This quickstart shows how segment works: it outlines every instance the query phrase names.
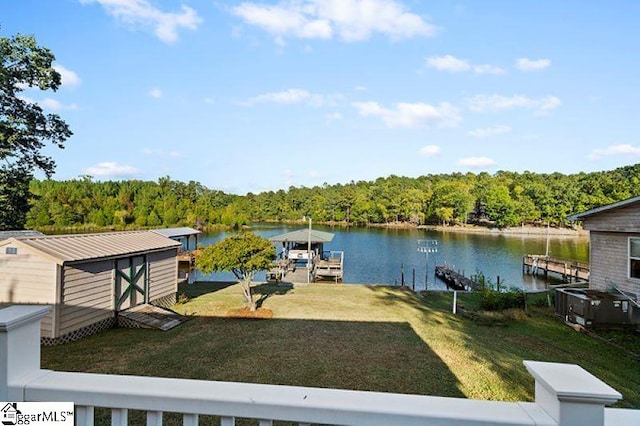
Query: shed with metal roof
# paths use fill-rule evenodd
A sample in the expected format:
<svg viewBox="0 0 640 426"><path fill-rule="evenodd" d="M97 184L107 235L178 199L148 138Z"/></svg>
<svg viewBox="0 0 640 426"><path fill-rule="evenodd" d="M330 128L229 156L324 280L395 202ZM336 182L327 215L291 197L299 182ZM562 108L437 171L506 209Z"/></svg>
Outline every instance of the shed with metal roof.
<svg viewBox="0 0 640 426"><path fill-rule="evenodd" d="M0 242L0 302L15 303L39 303L52 305L53 309L42 322L42 337L44 343L55 343L73 340L114 325L118 312L140 304L147 303L168 306L175 303L178 272L177 255L180 243L153 231L128 231L94 234L81 234L8 238Z"/></svg>

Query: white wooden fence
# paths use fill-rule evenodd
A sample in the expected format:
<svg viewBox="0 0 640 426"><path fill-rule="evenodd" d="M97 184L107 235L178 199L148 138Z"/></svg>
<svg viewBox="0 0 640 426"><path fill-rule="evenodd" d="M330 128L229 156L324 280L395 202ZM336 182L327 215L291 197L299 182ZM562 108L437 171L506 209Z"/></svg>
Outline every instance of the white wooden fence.
<svg viewBox="0 0 640 426"><path fill-rule="evenodd" d="M640 410L606 409L605 405L618 401L622 395L577 365L524 361L525 366L535 379L535 402L500 402L426 396L299 387L130 376L60 372L40 369L40 320L50 308L41 306L11 306L0 311L0 401L72 401L76 405L76 425L93 425L94 407L111 408L111 425L128 425L128 410L147 411L146 425L162 425L163 412L182 413L183 425L197 425L199 415L213 415L221 417L221 426L233 426L236 418L252 418L260 426L272 425L273 421L282 420L301 424L368 425L621 425L640 424Z"/></svg>

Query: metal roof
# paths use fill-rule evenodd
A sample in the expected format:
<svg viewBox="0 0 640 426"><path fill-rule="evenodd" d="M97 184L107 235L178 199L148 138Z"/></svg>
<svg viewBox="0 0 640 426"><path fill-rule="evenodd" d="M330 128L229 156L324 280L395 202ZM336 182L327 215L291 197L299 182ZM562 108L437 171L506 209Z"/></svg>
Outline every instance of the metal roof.
<svg viewBox="0 0 640 426"><path fill-rule="evenodd" d="M11 238L24 237L43 236L46 235L38 231L32 230L11 230L9 231L0 231L0 241Z"/></svg>
<svg viewBox="0 0 640 426"><path fill-rule="evenodd" d="M152 231L126 231L124 232L114 232L91 234L52 235L48 236L11 238L9 241L13 244L26 246L54 259L58 264L104 258L119 257L156 251L180 246L180 243Z"/></svg>
<svg viewBox="0 0 640 426"><path fill-rule="evenodd" d="M567 219L571 221L583 220L584 218L612 210L625 207L640 202L640 196L636 196L631 198L614 203L599 207L580 213L569 216Z"/></svg>
<svg viewBox="0 0 640 426"><path fill-rule="evenodd" d="M309 241L309 234L311 237L311 243L327 243L333 240L334 234L326 232L315 230L302 229L300 230L294 231L280 235L269 238L270 242L290 242L303 243Z"/></svg>
<svg viewBox="0 0 640 426"><path fill-rule="evenodd" d="M176 238L194 235L200 234L202 232L195 229L188 227L180 227L176 228L153 229L152 231L162 235L169 238Z"/></svg>

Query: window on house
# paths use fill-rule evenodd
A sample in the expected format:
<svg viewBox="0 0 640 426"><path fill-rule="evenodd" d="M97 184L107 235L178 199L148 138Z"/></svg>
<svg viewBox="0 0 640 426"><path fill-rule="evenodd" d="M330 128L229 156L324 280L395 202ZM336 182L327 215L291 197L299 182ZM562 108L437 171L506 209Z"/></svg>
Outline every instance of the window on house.
<svg viewBox="0 0 640 426"><path fill-rule="evenodd" d="M636 278L640 279L640 238L629 238L629 278Z"/></svg>
<svg viewBox="0 0 640 426"><path fill-rule="evenodd" d="M13 255L17 254L17 247L6 247L5 250L5 254L8 254Z"/></svg>

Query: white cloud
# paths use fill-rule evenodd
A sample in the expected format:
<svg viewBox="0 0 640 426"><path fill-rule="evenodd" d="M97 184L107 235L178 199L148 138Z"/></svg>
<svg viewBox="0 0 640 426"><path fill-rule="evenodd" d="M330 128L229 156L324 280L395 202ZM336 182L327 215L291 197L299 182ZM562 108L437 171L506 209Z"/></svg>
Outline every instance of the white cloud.
<svg viewBox="0 0 640 426"><path fill-rule="evenodd" d="M629 144L620 144L618 145L612 145L605 148L599 149L595 149L589 154L589 159L594 160L598 160L606 156L631 156L640 157L640 146L633 146Z"/></svg>
<svg viewBox="0 0 640 426"><path fill-rule="evenodd" d="M497 163L492 159L487 157L468 157L466 158L462 158L458 160L458 165L459 165L471 168L482 168L492 166Z"/></svg>
<svg viewBox="0 0 640 426"><path fill-rule="evenodd" d="M156 87L154 87L147 92L148 96L158 99L162 97L163 95L163 93L161 89Z"/></svg>
<svg viewBox="0 0 640 426"><path fill-rule="evenodd" d="M492 65L488 64L480 64L482 65L477 65L473 66L473 71L478 74L492 74L496 75L505 73L505 70L497 66Z"/></svg>
<svg viewBox="0 0 640 426"><path fill-rule="evenodd" d="M385 108L376 102L356 102L351 104L364 117L371 116L380 118L388 128L404 127L408 128L417 127L423 125L432 125L438 127L455 127L461 119L457 109L448 103L441 103L437 106L424 103L396 103L394 109Z"/></svg>
<svg viewBox="0 0 640 426"><path fill-rule="evenodd" d="M53 67L61 76L61 83L63 87L70 87L77 86L81 84L81 80L76 73L66 68L61 65L54 65Z"/></svg>
<svg viewBox="0 0 640 426"><path fill-rule="evenodd" d="M65 105L58 101L49 97L37 102L45 109L54 110L73 110L77 109L77 105L73 104Z"/></svg>
<svg viewBox="0 0 640 426"><path fill-rule="evenodd" d="M98 3L105 9L107 13L123 23L137 27L152 27L156 36L165 43L175 43L178 39L178 29L183 28L191 30L195 30L204 21L197 14L195 10L185 5L181 5L181 12L164 12L153 5L147 0L79 0L83 4Z"/></svg>
<svg viewBox="0 0 640 426"><path fill-rule="evenodd" d="M511 127L504 125L497 125L492 127L484 128L480 128L466 132L471 136L478 138L482 138L494 135L502 134L511 132Z"/></svg>
<svg viewBox="0 0 640 426"><path fill-rule="evenodd" d="M361 85L356 85L358 86L355 86L353 90L361 92L364 91L368 90L367 89L366 87Z"/></svg>
<svg viewBox="0 0 640 426"><path fill-rule="evenodd" d="M519 58L516 62L515 67L520 70L525 72L530 71L537 71L542 70L548 68L551 64L551 60L547 59L543 59L533 60L526 58Z"/></svg>
<svg viewBox="0 0 640 426"><path fill-rule="evenodd" d="M457 58L451 55L445 55L443 56L433 56L426 59L426 63L428 67L436 69L440 71L445 71L454 73L472 71L478 74L501 74L505 72L502 68L488 64L472 65L466 60Z"/></svg>
<svg viewBox="0 0 640 426"><path fill-rule="evenodd" d="M325 120L328 122L342 120L343 118L342 114L338 112L332 112L334 113L326 114L325 116Z"/></svg>
<svg viewBox="0 0 640 426"><path fill-rule="evenodd" d="M541 98L534 99L522 95L504 96L495 94L493 95L484 95L480 94L465 100L470 111L478 112L491 112L509 110L519 108L534 110L538 114L545 114L561 105L560 99L554 96L548 96Z"/></svg>
<svg viewBox="0 0 640 426"><path fill-rule="evenodd" d="M441 71L458 72L462 72L470 70L471 66L469 65L468 61L456 58L451 55L446 55L439 57L431 57L427 58L427 66Z"/></svg>
<svg viewBox="0 0 640 426"><path fill-rule="evenodd" d="M420 155L424 156L425 157L434 157L439 155L441 151L440 147L436 145L429 145L422 147L419 151Z"/></svg>
<svg viewBox="0 0 640 426"><path fill-rule="evenodd" d="M403 5L393 0L301 0L299 1L282 1L275 5L262 4L251 2L245 2L234 8L233 13L241 18L247 23L261 28L278 38L289 37L312 39L330 39L336 37L348 42L368 40L374 33L382 34L395 40L409 38L416 36L432 36L437 29L419 15L407 11Z"/></svg>
<svg viewBox="0 0 640 426"><path fill-rule="evenodd" d="M548 96L541 99L539 106L536 111L537 114L542 115L546 114L550 111L560 106L562 103L558 97L552 96Z"/></svg>
<svg viewBox="0 0 640 426"><path fill-rule="evenodd" d="M74 110L78 109L78 105L74 104L65 105L58 101L54 99L50 98L45 98L41 100L37 101L31 98L23 96L19 96L18 98L28 103L32 104L36 104L40 106L40 107L44 109L56 111L61 110Z"/></svg>
<svg viewBox="0 0 640 426"><path fill-rule="evenodd" d="M306 90L298 89L289 89L285 91L266 93L248 99L242 103L243 105L250 106L257 104L264 103L293 104L302 102L307 100L311 97L311 93Z"/></svg>
<svg viewBox="0 0 640 426"><path fill-rule="evenodd" d="M215 100L214 99L210 97L205 97L203 101L208 104L214 104L215 102Z"/></svg>
<svg viewBox="0 0 640 426"><path fill-rule="evenodd" d="M288 89L284 91L266 93L248 99L239 103L244 106L252 106L258 104L268 103L283 104L292 104L305 103L314 107L333 106L344 100L344 96L340 94L329 94L327 95L314 93L301 89Z"/></svg>
<svg viewBox="0 0 640 426"><path fill-rule="evenodd" d="M136 168L132 166L119 164L115 162L101 162L96 165L83 169L83 173L88 174L93 176L104 177L112 177L116 178L125 177L131 177L141 172Z"/></svg>

